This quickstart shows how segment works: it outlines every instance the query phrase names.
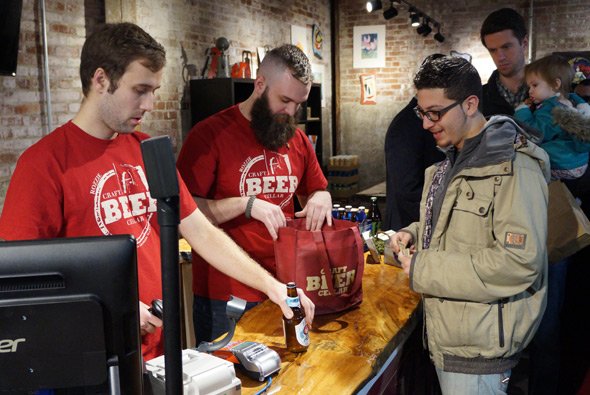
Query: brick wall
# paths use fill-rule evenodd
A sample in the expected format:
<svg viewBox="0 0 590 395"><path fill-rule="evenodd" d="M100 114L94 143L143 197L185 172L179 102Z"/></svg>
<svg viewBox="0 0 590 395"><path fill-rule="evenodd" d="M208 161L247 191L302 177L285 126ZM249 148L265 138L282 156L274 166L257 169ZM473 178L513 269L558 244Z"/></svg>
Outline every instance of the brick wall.
<svg viewBox="0 0 590 395"><path fill-rule="evenodd" d="M394 115L407 104L414 93L411 82L414 73L424 57L432 53L439 52L448 54L451 49L471 54L475 65L485 82L495 67L479 38L479 30L484 19L491 11L504 7L512 7L522 13L528 23L530 1L472 0L467 1L437 2L418 0L410 2L442 24L442 32L446 39L442 44L434 40L432 34L426 38L419 36L409 24L407 8L400 10L398 16L386 22L382 15L382 10L368 14L364 8L365 0L341 0L339 6L340 36L339 40L341 89L340 94L341 113L340 122L340 153L360 155L361 189L385 180L385 168L383 144L387 128ZM544 1L536 0L533 9L533 58L557 51L590 50L590 38L585 27L589 25L590 15L590 3L584 0ZM353 69L352 64L352 38L354 26L386 24L386 64L384 68L374 69ZM361 90L359 76L363 73L375 73L377 85L377 105L360 105Z"/></svg>
<svg viewBox="0 0 590 395"><path fill-rule="evenodd" d="M325 64L325 80L330 82L330 25L329 2L321 0L172 0L163 2L155 0L90 1L68 0L46 0L47 27L53 127L64 123L73 117L79 108L82 97L78 73L80 52L86 35L86 29L101 13L96 4L107 3L106 17L108 21L126 20L137 23L167 48L167 65L154 110L145 119L142 130L153 135L169 134L177 146L183 131L190 129L189 116L183 109L181 101L185 97L181 45L185 49L189 64L195 64L199 73L205 61L205 49L214 45L216 37L224 36L230 40L230 64L241 59L242 50L255 51L258 46L274 46L290 41L290 25L308 26L311 38L311 24L318 24L324 33L324 58L313 62ZM17 78L0 76L0 207L1 210L11 173L21 152L49 132L46 120L43 83L40 11L37 0L23 0ZM330 107L324 108L324 141L329 144ZM325 101L330 105L330 97Z"/></svg>
<svg viewBox="0 0 590 395"><path fill-rule="evenodd" d="M401 10L397 17L385 22L381 11L371 14L366 13L363 0L338 0L337 5L339 14L340 88L340 153L358 154L361 158L361 189L384 179L383 142L388 123L413 95L411 80L417 66L426 55L435 52L447 53L452 49L472 54L475 65L485 81L495 67L479 40L479 27L486 15L495 9L506 6L517 8L528 18L530 1L479 0L446 2L414 1L415 5L443 24L443 33L448 40L441 44L433 40L432 35L426 38L417 35L409 25L407 10ZM189 63L194 64L199 72L204 65L206 48L213 46L215 39L222 35L230 40L230 64L239 61L242 50L254 51L257 46L267 45L274 46L290 40L290 25L310 26L317 22L324 34L324 60L315 62L325 64L325 81L330 81L330 25L329 2L325 0L173 0L165 2L153 0L124 1L125 7L134 11L123 19L139 24L167 47L168 64L155 108L142 125L143 130L153 135L168 134L177 142L184 131L190 127L188 114L182 108L181 100L185 97L181 51L181 46L185 49ZM0 77L0 208L13 169L21 152L48 132L44 112L45 94L43 87L39 10L37 0L24 0L17 77ZM78 109L82 98L78 74L79 55L86 33L88 11L79 0L46 0L48 30L52 115L54 127L71 119ZM589 26L590 6L586 0L541 1L536 0L533 12L533 42L536 54L540 56L553 51L590 50L590 35L581 26ZM385 67L380 69L352 69L352 34L354 25L386 24L387 43ZM360 73L376 73L377 87L377 105L360 106ZM330 89L325 89L327 107L324 111L324 152L329 152L330 102ZM119 10L107 9L107 18Z"/></svg>

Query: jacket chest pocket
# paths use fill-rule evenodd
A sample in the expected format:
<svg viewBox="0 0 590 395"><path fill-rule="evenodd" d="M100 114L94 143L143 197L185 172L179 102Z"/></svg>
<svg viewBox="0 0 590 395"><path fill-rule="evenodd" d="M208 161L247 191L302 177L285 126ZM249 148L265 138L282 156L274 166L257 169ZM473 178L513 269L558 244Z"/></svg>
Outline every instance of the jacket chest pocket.
<svg viewBox="0 0 590 395"><path fill-rule="evenodd" d="M468 249L484 247L490 246L493 240L492 231L492 212L493 202L492 195L481 192L471 187L468 182L464 181L460 185L459 193L453 205L449 226L447 233L447 247L449 243L461 245Z"/></svg>

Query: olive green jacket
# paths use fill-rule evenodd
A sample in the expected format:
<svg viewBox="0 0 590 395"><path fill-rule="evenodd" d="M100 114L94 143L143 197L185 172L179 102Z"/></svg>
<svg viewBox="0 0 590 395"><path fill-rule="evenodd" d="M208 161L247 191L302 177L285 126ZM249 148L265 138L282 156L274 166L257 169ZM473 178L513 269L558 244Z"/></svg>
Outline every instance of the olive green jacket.
<svg viewBox="0 0 590 395"><path fill-rule="evenodd" d="M475 374L500 373L516 365L520 351L530 342L544 311L546 298L547 254L546 250L549 159L546 152L522 135L523 131L509 117L495 116L486 123L480 143L471 154L466 165L449 181L428 249L421 250L426 198L437 165L427 168L422 199L420 220L405 229L413 235L418 251L413 257L410 272L410 287L423 295L425 319L429 351L436 366L447 371Z"/></svg>

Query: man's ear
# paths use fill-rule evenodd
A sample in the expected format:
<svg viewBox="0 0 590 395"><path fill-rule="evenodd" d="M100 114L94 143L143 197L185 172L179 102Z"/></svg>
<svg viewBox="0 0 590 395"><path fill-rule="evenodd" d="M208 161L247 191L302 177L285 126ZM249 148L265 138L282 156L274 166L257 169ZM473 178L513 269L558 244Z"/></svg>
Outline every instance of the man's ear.
<svg viewBox="0 0 590 395"><path fill-rule="evenodd" d="M267 87L267 81L264 76L259 74L256 78L254 84L254 90L259 97L262 96L262 95Z"/></svg>
<svg viewBox="0 0 590 395"><path fill-rule="evenodd" d="M524 49L528 49L528 45L529 41L528 35L529 34L525 35L523 39L521 44Z"/></svg>
<svg viewBox="0 0 590 395"><path fill-rule="evenodd" d="M479 101L478 97L476 95L472 95L465 99L467 116L468 114L470 116L474 114L478 111Z"/></svg>
<svg viewBox="0 0 590 395"><path fill-rule="evenodd" d="M92 85L94 89L97 93L103 93L108 91L110 85L110 81L103 68L97 68L92 78Z"/></svg>

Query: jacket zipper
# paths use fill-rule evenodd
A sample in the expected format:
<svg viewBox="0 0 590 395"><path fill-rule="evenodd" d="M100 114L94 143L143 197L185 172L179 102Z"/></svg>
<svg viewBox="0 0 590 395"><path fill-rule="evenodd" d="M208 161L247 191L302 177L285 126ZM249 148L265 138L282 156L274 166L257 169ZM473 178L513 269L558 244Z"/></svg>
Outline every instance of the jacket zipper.
<svg viewBox="0 0 590 395"><path fill-rule="evenodd" d="M507 299L503 299L499 301L498 306L498 315L499 335L499 345L502 349L503 348L505 344L503 325L503 314L502 310Z"/></svg>

